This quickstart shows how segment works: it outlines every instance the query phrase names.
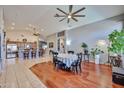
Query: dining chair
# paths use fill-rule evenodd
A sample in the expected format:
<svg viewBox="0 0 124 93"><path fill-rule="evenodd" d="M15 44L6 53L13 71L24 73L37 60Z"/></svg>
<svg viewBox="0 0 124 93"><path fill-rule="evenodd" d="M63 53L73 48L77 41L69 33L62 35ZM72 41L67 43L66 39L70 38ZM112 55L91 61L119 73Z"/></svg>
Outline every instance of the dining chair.
<svg viewBox="0 0 124 93"><path fill-rule="evenodd" d="M57 68L57 70L60 69L65 69L66 65L67 64L63 63L62 59L61 61L60 58L56 57L58 56L58 52L56 52L52 51L53 59L54 68Z"/></svg>
<svg viewBox="0 0 124 93"><path fill-rule="evenodd" d="M81 66L82 58L82 53L78 53L78 55L77 53L78 59L73 62L71 66L72 70L73 71L77 73L78 75L79 70L81 74L82 70Z"/></svg>
<svg viewBox="0 0 124 93"><path fill-rule="evenodd" d="M78 58L82 63L82 55L84 54L80 53L77 53Z"/></svg>
<svg viewBox="0 0 124 93"><path fill-rule="evenodd" d="M68 51L68 54L74 54L74 51Z"/></svg>
<svg viewBox="0 0 124 93"><path fill-rule="evenodd" d="M58 63L57 56L53 56L53 61L54 69L57 68L58 70Z"/></svg>
<svg viewBox="0 0 124 93"><path fill-rule="evenodd" d="M56 52L52 51L52 55L53 57L57 57L58 53L59 52Z"/></svg>
<svg viewBox="0 0 124 93"><path fill-rule="evenodd" d="M56 70L61 69L65 69L66 64L65 64L60 60L59 59L57 56L53 56L53 61L54 69L58 69Z"/></svg>
<svg viewBox="0 0 124 93"><path fill-rule="evenodd" d="M58 53L53 51L52 52L53 60L54 68L57 68L58 69L59 62L57 57Z"/></svg>

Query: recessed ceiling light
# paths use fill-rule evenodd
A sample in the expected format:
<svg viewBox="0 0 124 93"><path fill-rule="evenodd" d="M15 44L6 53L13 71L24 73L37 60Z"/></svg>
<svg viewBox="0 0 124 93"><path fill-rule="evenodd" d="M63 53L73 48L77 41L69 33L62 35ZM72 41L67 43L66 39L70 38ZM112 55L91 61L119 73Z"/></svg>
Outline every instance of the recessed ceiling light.
<svg viewBox="0 0 124 93"><path fill-rule="evenodd" d="M15 24L16 23L12 22L12 25L15 26Z"/></svg>
<svg viewBox="0 0 124 93"><path fill-rule="evenodd" d="M32 27L32 25L30 24L27 26Z"/></svg>
<svg viewBox="0 0 124 93"><path fill-rule="evenodd" d="M34 24L33 26L32 24L32 28L35 28Z"/></svg>
<svg viewBox="0 0 124 93"><path fill-rule="evenodd" d="M28 26L27 28L26 26L26 30L29 30Z"/></svg>
<svg viewBox="0 0 124 93"><path fill-rule="evenodd" d="M44 29L41 29L41 31L44 31Z"/></svg>
<svg viewBox="0 0 124 93"><path fill-rule="evenodd" d="M14 27L11 27L11 30L14 30Z"/></svg>

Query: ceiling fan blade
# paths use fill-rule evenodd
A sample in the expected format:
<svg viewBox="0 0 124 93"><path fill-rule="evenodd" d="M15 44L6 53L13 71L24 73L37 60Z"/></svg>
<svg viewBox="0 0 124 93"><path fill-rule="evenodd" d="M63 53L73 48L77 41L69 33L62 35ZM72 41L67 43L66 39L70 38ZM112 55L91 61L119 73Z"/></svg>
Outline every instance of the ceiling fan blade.
<svg viewBox="0 0 124 93"><path fill-rule="evenodd" d="M73 15L85 9L85 7L82 8L73 13Z"/></svg>
<svg viewBox="0 0 124 93"><path fill-rule="evenodd" d="M72 17L73 20L77 22L78 20L76 18Z"/></svg>
<svg viewBox="0 0 124 93"><path fill-rule="evenodd" d="M70 21L70 19L68 17L67 23L71 22Z"/></svg>
<svg viewBox="0 0 124 93"><path fill-rule="evenodd" d="M85 17L85 15L73 15L73 17Z"/></svg>
<svg viewBox="0 0 124 93"><path fill-rule="evenodd" d="M55 14L54 17L58 17L59 15L60 14Z"/></svg>
<svg viewBox="0 0 124 93"><path fill-rule="evenodd" d="M66 15L61 15L57 14L53 17L66 17Z"/></svg>
<svg viewBox="0 0 124 93"><path fill-rule="evenodd" d="M69 5L69 11L71 14L73 6L73 5Z"/></svg>
<svg viewBox="0 0 124 93"><path fill-rule="evenodd" d="M35 32L33 35L36 36Z"/></svg>
<svg viewBox="0 0 124 93"><path fill-rule="evenodd" d="M58 22L64 21L63 20L67 18L65 17L63 18Z"/></svg>
<svg viewBox="0 0 124 93"><path fill-rule="evenodd" d="M56 9L58 10L66 15L68 14L62 10L58 8Z"/></svg>

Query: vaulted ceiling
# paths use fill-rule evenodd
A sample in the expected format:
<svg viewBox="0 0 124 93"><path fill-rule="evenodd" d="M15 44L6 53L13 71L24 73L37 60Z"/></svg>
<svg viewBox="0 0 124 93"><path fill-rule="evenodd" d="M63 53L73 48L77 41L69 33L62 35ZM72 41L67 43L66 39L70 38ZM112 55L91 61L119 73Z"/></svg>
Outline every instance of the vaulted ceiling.
<svg viewBox="0 0 124 93"><path fill-rule="evenodd" d="M38 32L45 36L47 36L56 32L63 31L61 30L66 30L80 26L82 26L91 23L95 22L111 17L124 13L124 6L115 5L117 6L112 5L108 6L104 5L105 6L99 5L79 5L73 6L73 11L75 11L83 7L86 7L86 9L78 14L85 14L86 16L87 17L76 18L80 21L76 22L72 20L71 21L68 25L66 20L65 20L61 22L58 21L62 18L55 18L54 16L56 13L61 14L63 14L56 9L57 8L59 8L63 10L68 12L68 6L63 5L20 5L12 6L14 5L9 6L7 5L5 6L0 6L0 8L4 8L4 13L5 27L8 31L12 30L19 31L30 31L32 34L33 32L30 26L31 24L33 28L34 26ZM12 28L12 24L13 22L15 23L14 28L16 29L10 29Z"/></svg>

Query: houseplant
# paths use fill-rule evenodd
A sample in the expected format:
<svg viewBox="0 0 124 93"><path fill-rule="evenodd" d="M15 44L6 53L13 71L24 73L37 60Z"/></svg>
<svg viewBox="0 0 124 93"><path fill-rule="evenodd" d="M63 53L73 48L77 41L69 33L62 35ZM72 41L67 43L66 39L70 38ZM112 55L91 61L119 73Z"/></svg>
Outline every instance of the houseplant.
<svg viewBox="0 0 124 93"><path fill-rule="evenodd" d="M84 54L88 54L88 49L87 51L88 45L87 44L83 42L81 45L82 49L83 47L84 53Z"/></svg>
<svg viewBox="0 0 124 93"><path fill-rule="evenodd" d="M98 48L92 48L91 51L91 55L92 55L94 59L96 64L97 64L101 63L99 62L100 56L100 54L105 53L103 51Z"/></svg>
<svg viewBox="0 0 124 93"><path fill-rule="evenodd" d="M108 51L114 53L118 54L116 55L120 55L123 57L121 58L124 62L124 29L123 29L119 31L118 30L114 30L111 34L108 35L109 43L110 41L110 46L108 47ZM124 65L124 64L123 63L123 65Z"/></svg>
<svg viewBox="0 0 124 93"><path fill-rule="evenodd" d="M114 53L120 54L124 54L124 30L119 31L115 30L110 34L109 34L108 38L110 43L110 47L109 45L108 50Z"/></svg>

